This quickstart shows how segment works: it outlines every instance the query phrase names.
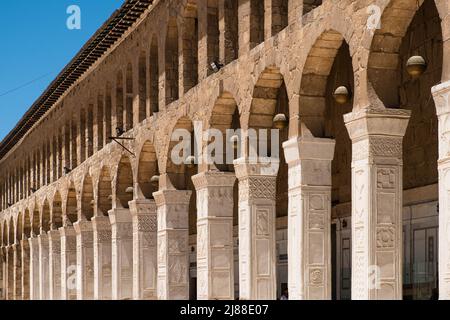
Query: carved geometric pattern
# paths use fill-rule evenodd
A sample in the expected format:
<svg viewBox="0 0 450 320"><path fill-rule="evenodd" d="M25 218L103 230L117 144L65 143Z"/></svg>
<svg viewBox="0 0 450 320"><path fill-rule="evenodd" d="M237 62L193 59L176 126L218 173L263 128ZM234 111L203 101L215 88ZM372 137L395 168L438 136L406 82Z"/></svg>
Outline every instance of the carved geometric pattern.
<svg viewBox="0 0 450 320"><path fill-rule="evenodd" d="M139 215L138 218L138 231L147 232L152 232L156 231L157 225L157 221L156 215Z"/></svg>
<svg viewBox="0 0 450 320"><path fill-rule="evenodd" d="M321 269L311 269L309 275L310 280L310 284L315 285L319 285L323 284L324 277L323 270Z"/></svg>
<svg viewBox="0 0 450 320"><path fill-rule="evenodd" d="M393 227L378 227L377 230L377 247L380 248L392 248L394 247L395 235L395 228Z"/></svg>
<svg viewBox="0 0 450 320"><path fill-rule="evenodd" d="M377 173L377 187L380 189L391 189L395 188L396 178L396 169L392 168L378 168Z"/></svg>

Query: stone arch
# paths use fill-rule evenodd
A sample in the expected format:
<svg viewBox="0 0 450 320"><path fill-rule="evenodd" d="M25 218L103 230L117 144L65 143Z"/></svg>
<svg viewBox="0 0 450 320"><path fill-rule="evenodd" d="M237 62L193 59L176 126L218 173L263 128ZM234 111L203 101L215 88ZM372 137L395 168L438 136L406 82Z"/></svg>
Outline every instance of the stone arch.
<svg viewBox="0 0 450 320"><path fill-rule="evenodd" d="M65 215L64 220L65 220L64 225L71 226L78 220L78 211L77 194L74 182L72 180L69 184L66 199Z"/></svg>
<svg viewBox="0 0 450 320"><path fill-rule="evenodd" d="M126 68L125 75L125 97L124 128L125 131L131 130L133 127L133 101L134 97L133 78L133 65L130 63L128 63Z"/></svg>
<svg viewBox="0 0 450 320"><path fill-rule="evenodd" d="M41 213L41 218L40 223L41 221L41 234L47 233L51 228L51 214L50 207L48 199L45 199L42 206Z"/></svg>
<svg viewBox="0 0 450 320"><path fill-rule="evenodd" d="M188 181L185 177L186 171L192 171L194 170L189 170L185 164L185 162L189 156L194 156L194 128L191 118L184 116L179 118L176 123L169 135L170 142L166 160L166 165L165 172L168 176L172 185L179 190L187 190ZM190 154L185 154L181 151L177 154L175 154L179 160L177 164L173 161L172 154L174 147L178 145L181 139L177 141L175 135L180 130L191 135Z"/></svg>
<svg viewBox="0 0 450 320"><path fill-rule="evenodd" d="M179 69L178 36L178 25L176 17L170 17L167 26L165 48L165 98L166 104L169 104L179 99Z"/></svg>
<svg viewBox="0 0 450 320"><path fill-rule="evenodd" d="M149 95L151 115L159 112L159 79L160 75L159 64L159 48L158 37L153 33L152 40L150 45L149 70L150 91Z"/></svg>
<svg viewBox="0 0 450 320"><path fill-rule="evenodd" d="M23 215L23 229L24 239L22 240L26 240L27 238L31 238L32 234L32 223L30 211L28 208L26 208Z"/></svg>
<svg viewBox="0 0 450 320"><path fill-rule="evenodd" d="M255 129L258 135L261 129L274 129L273 122L275 115L282 114L289 120L289 100L284 79L278 68L274 67L268 67L261 73L253 91L253 97L251 105L248 128ZM278 150L272 150L275 146L271 140L271 133L267 131L268 145L267 154L262 154L259 148L260 135L257 139L258 145L253 147L257 148L258 156L275 156L272 151L277 151L280 161L280 165L277 177L277 201L276 208L278 217L287 216L288 200L288 167L284 157L283 142L287 141L289 137L289 126L279 131ZM249 145L247 148L247 154L249 154L252 147ZM250 144L252 142L250 137L246 142Z"/></svg>
<svg viewBox="0 0 450 320"><path fill-rule="evenodd" d="M154 146L150 141L146 141L143 145L139 157L139 162L137 172L137 182L138 187L136 189L138 198L144 198L149 199L153 198L153 193L158 191L158 186L151 183L151 178L154 176L159 174L157 158Z"/></svg>
<svg viewBox="0 0 450 320"><path fill-rule="evenodd" d="M117 170L116 179L115 189L116 197L116 207L123 208L129 208L129 202L133 200L134 194L134 186L133 171L130 160L128 156L122 156L119 162Z"/></svg>
<svg viewBox="0 0 450 320"><path fill-rule="evenodd" d="M116 125L116 129L119 128L125 130L124 117L124 91L123 78L123 74L121 70L119 70L116 75L116 80L115 101L116 104L115 109Z"/></svg>
<svg viewBox="0 0 450 320"><path fill-rule="evenodd" d="M438 62L434 61L435 55L429 56L430 53L423 49L419 46L411 49L407 56L402 56L400 52L403 42L412 40L405 37L410 29L415 27L411 24L417 13L423 14L427 11L428 28L437 23L439 31L434 36L432 40L437 44L442 43L442 28L438 10L435 4L435 0L390 0L383 12L380 23L380 29L376 29L371 45L368 63L368 71L369 91L373 87L374 91L385 107L390 108L398 108L401 103L401 95L398 89L403 81L405 77L409 77L405 72L406 62L411 55L422 55L432 69L442 63L443 55L443 49L439 50L436 54ZM428 39L422 39L416 38L420 41L430 40ZM372 101L372 103L380 103L377 101ZM390 79L390 81L385 81L385 79ZM416 41L416 45L420 44Z"/></svg>
<svg viewBox="0 0 450 320"><path fill-rule="evenodd" d="M32 222L31 220L32 226L32 236L36 236L39 235L40 231L40 214L36 204L35 206L34 204L34 208L32 212Z"/></svg>
<svg viewBox="0 0 450 320"><path fill-rule="evenodd" d="M197 0L188 0L183 10L182 40L182 53L183 61L182 65L183 71L183 88L185 93L198 84L199 78L199 59L198 54L199 32L199 24L198 13Z"/></svg>
<svg viewBox="0 0 450 320"><path fill-rule="evenodd" d="M11 245L15 244L16 242L16 233L15 226L14 217L11 215L8 222L8 244Z"/></svg>
<svg viewBox="0 0 450 320"><path fill-rule="evenodd" d="M92 177L88 174L86 174L84 178L82 183L81 198L81 208L80 219L85 219L89 221L93 218L94 214L94 193Z"/></svg>
<svg viewBox="0 0 450 320"><path fill-rule="evenodd" d="M399 77L398 94L399 109L411 110L411 115L403 142L403 186L404 190L428 186L439 183L437 166L439 149L438 121L435 103L431 96L432 87L441 82L442 76L444 47L443 49L441 23L438 11L433 0L425 0L413 17L399 47L398 54L400 64L397 72ZM417 79L412 79L405 70L406 62L410 55L421 54L428 63L427 71Z"/></svg>
<svg viewBox="0 0 450 320"><path fill-rule="evenodd" d="M7 233L6 222L4 219L1 224L1 245L2 247L7 246Z"/></svg>
<svg viewBox="0 0 450 320"><path fill-rule="evenodd" d="M20 212L19 211L17 218L17 223L16 221L17 228L16 232L17 236L16 237L19 242L19 245L21 240L24 240L24 231L23 226L24 220L23 222L24 213Z"/></svg>
<svg viewBox="0 0 450 320"><path fill-rule="evenodd" d="M238 133L238 130L241 129L240 120L240 114L235 100L232 94L228 92L223 92L215 101L208 123L209 128L218 130L221 132L223 139L223 144L222 148L223 154L223 163L214 163L215 167L221 171L234 172L234 165L227 160L227 154L233 151L233 160L241 156L237 154L238 150L234 151L231 139L233 135L229 132L226 131L230 129ZM215 142L210 140L208 144ZM236 143L239 144L241 140Z"/></svg>
<svg viewBox="0 0 450 320"><path fill-rule="evenodd" d="M138 86L139 98L138 119L139 123L145 120L147 116L147 98L148 98L147 91L147 52L142 50L139 57L138 66Z"/></svg>
<svg viewBox="0 0 450 320"><path fill-rule="evenodd" d="M98 215L108 216L108 212L112 209L112 182L111 177L110 170L108 166L103 166L100 172L99 181L98 180L97 205Z"/></svg>
<svg viewBox="0 0 450 320"><path fill-rule="evenodd" d="M338 32L334 30L326 30L317 38L308 55L303 69L300 87L300 94L299 103L300 107L299 114L301 122L305 125L312 134L317 137L325 137L325 122L327 86L331 70L336 60L335 59L340 49L345 42L343 36ZM339 85L336 83L336 87Z"/></svg>
<svg viewBox="0 0 450 320"><path fill-rule="evenodd" d="M258 0L250 0L250 48L254 48L265 40L265 6L264 1Z"/></svg>
<svg viewBox="0 0 450 320"><path fill-rule="evenodd" d="M62 203L62 199L61 195L59 191L56 191L53 197L52 210L51 225L51 229L53 230L57 230L62 227L63 227L63 218Z"/></svg>

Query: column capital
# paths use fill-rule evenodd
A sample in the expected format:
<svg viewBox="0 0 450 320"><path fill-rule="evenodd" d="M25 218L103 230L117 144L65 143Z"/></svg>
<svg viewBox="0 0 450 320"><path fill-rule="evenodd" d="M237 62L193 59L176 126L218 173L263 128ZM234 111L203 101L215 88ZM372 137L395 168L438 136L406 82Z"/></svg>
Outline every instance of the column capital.
<svg viewBox="0 0 450 320"><path fill-rule="evenodd" d="M137 200L130 201L129 204L130 212L132 216L148 215L156 211L156 203L154 199L135 199Z"/></svg>
<svg viewBox="0 0 450 320"><path fill-rule="evenodd" d="M59 230L61 237L72 236L76 236L76 234L75 230L73 226L65 226L67 227L63 227L59 228Z"/></svg>
<svg viewBox="0 0 450 320"><path fill-rule="evenodd" d="M441 116L441 115L450 113L450 80L445 82L437 85L432 88L432 94L435 101L437 116Z"/></svg>
<svg viewBox="0 0 450 320"><path fill-rule="evenodd" d="M130 210L128 209L123 209L117 208L109 211L108 212L110 222L111 226L112 226L118 223L131 223L131 219Z"/></svg>
<svg viewBox="0 0 450 320"><path fill-rule="evenodd" d="M289 166L294 166L300 164L301 160L326 160L330 161L334 159L335 144L336 144L334 139L329 139L309 137L295 137L283 143L284 152L286 161Z"/></svg>
<svg viewBox="0 0 450 320"><path fill-rule="evenodd" d="M206 171L208 172L203 172L196 175L191 178L197 191L204 189L208 187L233 187L236 181L236 177L234 173L225 172L217 171Z"/></svg>
<svg viewBox="0 0 450 320"><path fill-rule="evenodd" d="M240 180L246 179L252 176L266 176L275 177L277 176L280 162L279 159L272 158L266 157L260 157L257 159L252 159L245 157L234 160L234 164L236 175L236 177Z"/></svg>
<svg viewBox="0 0 450 320"><path fill-rule="evenodd" d="M163 190L153 193L153 194L157 207L160 207L167 204L189 204L192 191L184 190Z"/></svg>
<svg viewBox="0 0 450 320"><path fill-rule="evenodd" d="M411 110L395 109L388 109L366 108L349 113L344 116L344 121L348 130L351 139L354 143L358 141L367 139L373 136L395 137L402 138L405 134L411 114Z"/></svg>
<svg viewBox="0 0 450 320"><path fill-rule="evenodd" d="M74 224L74 228L77 235L87 232L91 232L93 231L92 226L92 222L85 220L80 220Z"/></svg>
<svg viewBox="0 0 450 320"><path fill-rule="evenodd" d="M110 224L110 220L108 216L96 216L92 218L92 221L93 229L98 230L110 230L111 228Z"/></svg>

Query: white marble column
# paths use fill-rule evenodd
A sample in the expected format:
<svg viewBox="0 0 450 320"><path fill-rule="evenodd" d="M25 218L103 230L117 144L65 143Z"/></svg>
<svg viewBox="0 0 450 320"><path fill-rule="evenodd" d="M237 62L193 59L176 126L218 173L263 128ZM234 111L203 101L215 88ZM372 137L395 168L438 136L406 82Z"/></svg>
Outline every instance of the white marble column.
<svg viewBox="0 0 450 320"><path fill-rule="evenodd" d="M133 233L130 209L114 209L109 211L109 217L111 225L112 237L112 300L128 300L132 299L132 286L133 256Z"/></svg>
<svg viewBox="0 0 450 320"><path fill-rule="evenodd" d="M20 300L22 299L21 282L22 284L21 275L22 275L21 270L21 256L22 256L21 252L21 248L20 244L15 243L17 244L12 245L13 253L13 294L14 300Z"/></svg>
<svg viewBox="0 0 450 320"><path fill-rule="evenodd" d="M233 197L233 189L236 179L235 173L226 173L215 171L211 172L201 173L192 177L197 193L197 298L200 300L234 300L234 268L233 245L233 210L234 206Z"/></svg>
<svg viewBox="0 0 450 320"><path fill-rule="evenodd" d="M73 226L67 226L59 229L60 234L61 238L61 300L77 300L77 259L76 234L75 230Z"/></svg>
<svg viewBox="0 0 450 320"><path fill-rule="evenodd" d="M439 143L439 158L438 162L439 180L439 299L444 300L450 300L450 81L434 86L432 90L435 102L438 119L439 135L438 133Z"/></svg>
<svg viewBox="0 0 450 320"><path fill-rule="evenodd" d="M50 300L61 300L61 236L59 230L52 230L48 232L49 246L49 269L50 289L49 294Z"/></svg>
<svg viewBox="0 0 450 320"><path fill-rule="evenodd" d="M288 266L289 300L331 300L331 192L332 180L331 163L334 157L335 141L328 139L320 139L309 137L296 137L283 144L286 161L289 167L289 201L288 224Z"/></svg>
<svg viewBox="0 0 450 320"><path fill-rule="evenodd" d="M28 239L30 250L30 265L29 263L30 273L30 300L39 300L40 296L39 287L39 242L36 236L32 235L32 237Z"/></svg>
<svg viewBox="0 0 450 320"><path fill-rule="evenodd" d="M276 300L276 295L276 179L279 167L279 162L267 162L267 158L252 162L245 158L241 158L234 161L236 175L239 181L239 274L240 300Z"/></svg>
<svg viewBox="0 0 450 320"><path fill-rule="evenodd" d="M92 219L94 239L93 246L94 244L94 300L111 300L112 294L112 276L111 272L112 268L112 244L111 227L109 217L101 216L97 216Z"/></svg>
<svg viewBox="0 0 450 320"><path fill-rule="evenodd" d="M383 299L389 300L402 299L402 246L402 194L403 190L402 175L403 166L402 155L402 141L409 121L410 111L395 109L372 109L361 110L345 115L344 119L352 142L352 299L362 300Z"/></svg>
<svg viewBox="0 0 450 320"><path fill-rule="evenodd" d="M158 251L157 263L158 263L157 295L159 300L189 300L189 242L189 204L192 191L164 190L153 194L156 202L158 215L157 219L158 229L158 237L157 241Z"/></svg>
<svg viewBox="0 0 450 320"><path fill-rule="evenodd" d="M80 220L73 225L76 233L76 239L77 273L77 300L94 300L94 264L93 233L92 222L85 220Z"/></svg>
<svg viewBox="0 0 450 320"><path fill-rule="evenodd" d="M158 297L156 295L157 273L157 213L156 204L154 200L143 199L145 200L136 200L129 202L130 211L132 216L133 230L133 299L138 300L154 300Z"/></svg>
<svg viewBox="0 0 450 320"><path fill-rule="evenodd" d="M27 240L22 240L20 241L22 257L21 258L21 271L22 275L21 279L22 283L21 282L22 291L21 289L22 295L22 300L30 300L30 248L29 241Z"/></svg>
<svg viewBox="0 0 450 320"><path fill-rule="evenodd" d="M40 300L49 300L50 297L49 292L50 285L49 284L49 248L48 235L42 231L42 233L38 236L39 252L39 296Z"/></svg>

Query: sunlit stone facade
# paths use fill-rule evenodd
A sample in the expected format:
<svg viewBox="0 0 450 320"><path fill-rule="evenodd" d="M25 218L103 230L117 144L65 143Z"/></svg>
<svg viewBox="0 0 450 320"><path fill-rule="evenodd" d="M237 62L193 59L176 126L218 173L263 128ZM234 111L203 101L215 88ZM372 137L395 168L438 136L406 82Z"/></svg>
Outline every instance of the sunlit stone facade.
<svg viewBox="0 0 450 320"><path fill-rule="evenodd" d="M130 27L93 63L11 147L4 139L1 150L7 150L0 160L0 297L7 300L84 299L277 299L288 289L290 299L450 299L450 3L446 0L322 0L156 0L144 10ZM194 132L194 123L201 123L204 129L241 129L244 134L233 164L177 165L170 156L177 142L170 140L176 128ZM274 128L274 115L284 114L290 123L280 131L279 159L270 163L250 161L248 131ZM428 68L419 78L411 78L406 69L407 59L419 55L425 59ZM338 86L347 86L351 96L347 103L338 104L332 96ZM123 146L108 138L118 135ZM209 142L204 140L198 147L203 151ZM220 70L210 67L215 61ZM129 0L126 5L141 3Z"/></svg>

